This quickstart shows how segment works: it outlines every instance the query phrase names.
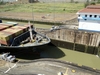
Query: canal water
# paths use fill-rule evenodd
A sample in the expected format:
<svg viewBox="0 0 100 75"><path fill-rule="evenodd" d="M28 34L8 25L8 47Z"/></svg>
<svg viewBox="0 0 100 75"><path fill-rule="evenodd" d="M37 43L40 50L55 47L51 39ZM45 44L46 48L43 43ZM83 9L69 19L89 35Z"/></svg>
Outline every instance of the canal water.
<svg viewBox="0 0 100 75"><path fill-rule="evenodd" d="M79 65L83 65L94 68L100 69L100 58L99 58L95 55L85 53L71 50L63 48L50 45L45 46L47 47L42 48L42 51L40 55L41 58L52 58L64 61L67 61L75 63Z"/></svg>

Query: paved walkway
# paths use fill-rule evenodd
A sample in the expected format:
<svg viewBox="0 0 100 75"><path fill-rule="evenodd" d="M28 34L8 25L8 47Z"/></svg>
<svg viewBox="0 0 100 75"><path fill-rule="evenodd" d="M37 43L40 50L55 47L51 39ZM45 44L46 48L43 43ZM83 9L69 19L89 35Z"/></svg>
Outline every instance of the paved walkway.
<svg viewBox="0 0 100 75"><path fill-rule="evenodd" d="M99 75L100 73L100 71L98 71L94 69L83 68L79 66L76 65L76 66L70 63L56 60L57 59L50 59L46 58L48 59L42 59L34 60L29 62L25 61L20 61L19 63L15 64L10 63L4 67L1 68L0 66L0 75L56 75L60 72L61 72L66 75Z"/></svg>

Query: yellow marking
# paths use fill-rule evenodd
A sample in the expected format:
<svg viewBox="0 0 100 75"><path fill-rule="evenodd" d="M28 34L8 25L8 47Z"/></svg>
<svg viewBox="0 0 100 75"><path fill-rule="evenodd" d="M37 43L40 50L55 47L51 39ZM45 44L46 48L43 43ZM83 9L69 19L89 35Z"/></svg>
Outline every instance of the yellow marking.
<svg viewBox="0 0 100 75"><path fill-rule="evenodd" d="M74 73L77 71L73 70L71 71Z"/></svg>
<svg viewBox="0 0 100 75"><path fill-rule="evenodd" d="M78 66L83 66L80 64L78 64Z"/></svg>
<svg viewBox="0 0 100 75"><path fill-rule="evenodd" d="M64 75L68 75L68 67L66 71L64 74Z"/></svg>
<svg viewBox="0 0 100 75"><path fill-rule="evenodd" d="M96 70L96 68L92 68L95 70Z"/></svg>
<svg viewBox="0 0 100 75"><path fill-rule="evenodd" d="M24 46L24 44L21 44L21 46Z"/></svg>

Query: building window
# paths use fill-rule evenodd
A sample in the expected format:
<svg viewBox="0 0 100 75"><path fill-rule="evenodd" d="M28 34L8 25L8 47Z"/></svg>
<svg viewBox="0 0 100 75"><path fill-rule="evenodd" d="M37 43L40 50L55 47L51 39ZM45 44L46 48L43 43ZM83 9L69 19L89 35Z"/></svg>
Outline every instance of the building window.
<svg viewBox="0 0 100 75"><path fill-rule="evenodd" d="M80 19L78 19L78 21L79 23Z"/></svg>
<svg viewBox="0 0 100 75"><path fill-rule="evenodd" d="M92 15L89 16L92 17Z"/></svg>
<svg viewBox="0 0 100 75"><path fill-rule="evenodd" d="M87 15L84 16L87 17Z"/></svg>
<svg viewBox="0 0 100 75"><path fill-rule="evenodd" d="M98 17L96 16L98 15L94 15L94 18Z"/></svg>

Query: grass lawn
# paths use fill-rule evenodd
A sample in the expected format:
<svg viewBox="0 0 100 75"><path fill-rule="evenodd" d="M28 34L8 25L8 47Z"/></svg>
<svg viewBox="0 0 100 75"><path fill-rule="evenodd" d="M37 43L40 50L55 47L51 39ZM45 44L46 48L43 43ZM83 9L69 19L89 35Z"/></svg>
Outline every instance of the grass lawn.
<svg viewBox="0 0 100 75"><path fill-rule="evenodd" d="M37 28L44 28L49 29L53 26L51 25L43 24L39 24L33 23L35 24L31 23L33 25ZM24 25L29 24L25 22L17 22L19 23L17 24ZM10 22L15 22L17 21L13 21L3 20L3 23Z"/></svg>
<svg viewBox="0 0 100 75"><path fill-rule="evenodd" d="M18 3L20 4L10 4L0 5L0 12L31 12L34 11L32 12L45 13L75 13L79 10L84 8L84 3L32 3L22 4Z"/></svg>

